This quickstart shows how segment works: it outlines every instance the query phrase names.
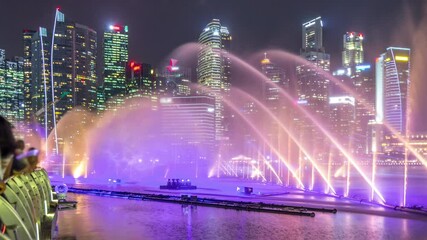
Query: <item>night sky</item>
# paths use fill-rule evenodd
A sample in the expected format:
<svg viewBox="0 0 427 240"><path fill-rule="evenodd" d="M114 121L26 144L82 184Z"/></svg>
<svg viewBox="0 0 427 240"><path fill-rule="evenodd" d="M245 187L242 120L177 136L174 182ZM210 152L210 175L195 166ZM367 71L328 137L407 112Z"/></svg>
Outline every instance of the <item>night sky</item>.
<svg viewBox="0 0 427 240"><path fill-rule="evenodd" d="M16 55L22 55L23 50L21 37L22 29L37 29L38 25L52 29L55 8L59 6L65 15L75 21L93 28L98 32L99 42L103 30L110 24L118 23L129 26L129 44L130 58L158 66L170 52L182 44L197 40L200 33L208 22L213 18L219 18L224 26L228 27L233 37L232 52L240 56L245 56L266 48L280 48L297 54L301 46L301 23L321 15L324 22L324 43L326 50L332 56L332 69L340 66L343 34L348 31L359 31L365 34L365 60L372 63L375 57L384 52L386 47L391 46L413 47L414 42L424 42L414 40L414 35L422 29L427 29L424 9L427 1L419 0L300 0L295 1L283 0L135 0L69 0L65 1L29 0L20 0L16 1L0 0L0 26L2 30L0 36L0 48L6 49L7 58L11 58Z"/></svg>

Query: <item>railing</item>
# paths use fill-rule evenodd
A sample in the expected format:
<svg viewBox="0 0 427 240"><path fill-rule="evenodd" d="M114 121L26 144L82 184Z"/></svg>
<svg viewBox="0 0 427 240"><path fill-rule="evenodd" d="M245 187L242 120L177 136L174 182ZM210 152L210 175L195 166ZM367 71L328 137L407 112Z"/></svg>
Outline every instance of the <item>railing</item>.
<svg viewBox="0 0 427 240"><path fill-rule="evenodd" d="M30 173L20 174L12 177L6 180L4 192L0 196L0 239L51 239L55 228L58 208L58 201L56 195L53 191L46 171L42 169Z"/></svg>

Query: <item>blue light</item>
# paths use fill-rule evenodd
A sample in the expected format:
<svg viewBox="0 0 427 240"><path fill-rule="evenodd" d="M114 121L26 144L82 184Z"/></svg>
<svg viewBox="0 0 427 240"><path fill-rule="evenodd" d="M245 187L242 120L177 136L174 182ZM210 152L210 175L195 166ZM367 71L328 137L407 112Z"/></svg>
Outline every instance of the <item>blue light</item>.
<svg viewBox="0 0 427 240"><path fill-rule="evenodd" d="M363 71L370 69L372 67L369 65L358 65L357 67L356 65L356 70Z"/></svg>

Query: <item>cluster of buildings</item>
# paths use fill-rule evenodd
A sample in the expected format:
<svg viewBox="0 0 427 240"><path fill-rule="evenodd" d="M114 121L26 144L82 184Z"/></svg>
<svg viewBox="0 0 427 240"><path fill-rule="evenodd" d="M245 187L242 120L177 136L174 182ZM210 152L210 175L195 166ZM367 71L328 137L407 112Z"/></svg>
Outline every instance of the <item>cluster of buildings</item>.
<svg viewBox="0 0 427 240"><path fill-rule="evenodd" d="M106 28L100 42L96 30L74 21L57 9L53 29L42 28L23 31L23 56L7 60L5 50L0 49L0 114L16 124L23 122L36 122L45 127L45 133L55 132L54 152L58 153L61 136L56 136L56 124L71 109L82 109L102 116L105 111L118 112L124 108L137 108L141 102L148 103L154 111L160 111L162 135L167 136L170 149L182 149L167 157L179 162L218 161L230 158L235 146L233 128L234 115L225 104L225 99L230 97L232 83L232 59L229 55L232 37L228 29L215 18L202 30L198 40L200 44L197 59L197 79L192 79L192 68L179 67L177 59L171 59L169 65L157 69L149 64L129 59L129 26L111 25ZM338 161L342 157L337 149L329 144L323 144L327 139L313 120L332 133L337 140L354 155L366 156L375 152L390 154L404 151L396 136L408 136L407 115L410 78L410 48L389 47L378 57L374 66L364 61L364 34L355 32L345 33L343 37L342 67L331 72L330 57L323 45L323 20L319 17L302 24L302 46L296 68L276 64L265 55L260 61L259 70L271 81L261 86L263 104L292 130L293 139L281 131L277 123L260 111L258 105L250 101L241 107L243 114L264 119L261 128L271 143L267 147L248 132L243 134L243 151L254 158L262 147L263 157L281 158L272 152L272 147L283 151L289 158L300 157L302 151L292 151L296 139L305 146L310 146L308 154L320 161L328 158L331 152ZM416 134L417 146L425 151L424 138ZM281 91L289 92L293 99L285 99ZM88 120L83 115L81 122L85 125ZM297 78L290 78L293 72ZM310 117L300 112L308 112Z"/></svg>

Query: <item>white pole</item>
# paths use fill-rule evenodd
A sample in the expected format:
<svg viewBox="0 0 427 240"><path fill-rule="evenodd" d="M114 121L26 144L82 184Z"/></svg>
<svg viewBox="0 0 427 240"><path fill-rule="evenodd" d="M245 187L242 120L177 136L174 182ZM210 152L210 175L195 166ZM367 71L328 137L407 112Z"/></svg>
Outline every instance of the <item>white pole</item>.
<svg viewBox="0 0 427 240"><path fill-rule="evenodd" d="M44 57L45 59L44 53L43 38L42 31L42 27L39 27L39 33L41 46L42 60L42 66L43 72L42 74L44 82L44 98L45 118L44 120L45 124L45 152L46 160L48 157L48 134L47 115L47 89L46 78L45 74L46 74L45 66L45 62Z"/></svg>
<svg viewBox="0 0 427 240"><path fill-rule="evenodd" d="M51 85L52 101L53 121L53 125L55 145L56 150L55 152L57 156L59 152L58 145L57 133L56 118L55 103L54 84L54 79L53 77L54 73L53 69L54 63L53 64L54 43L56 27L56 23L59 10L60 9L56 8L54 23L52 35L51 48L51 56L50 60L51 64L50 66L51 68Z"/></svg>

